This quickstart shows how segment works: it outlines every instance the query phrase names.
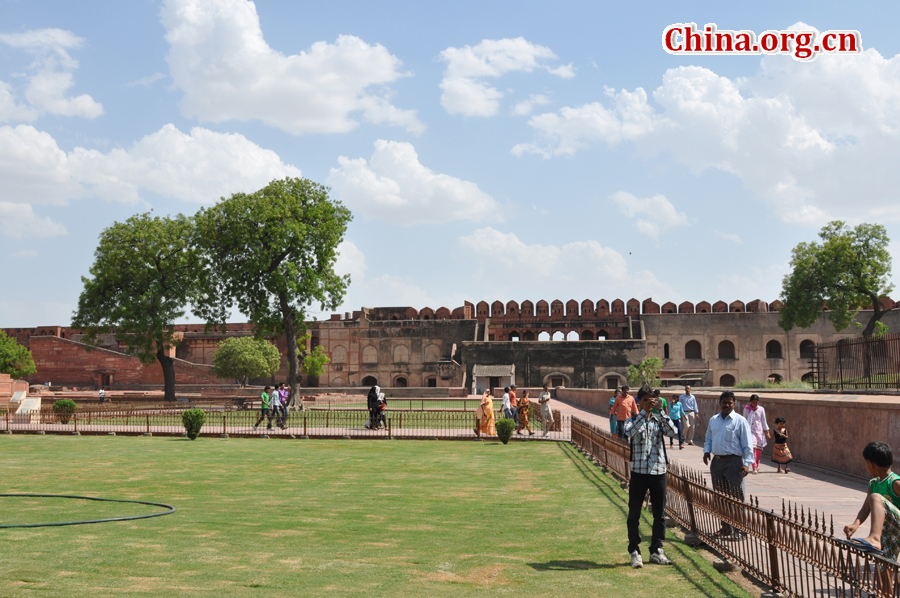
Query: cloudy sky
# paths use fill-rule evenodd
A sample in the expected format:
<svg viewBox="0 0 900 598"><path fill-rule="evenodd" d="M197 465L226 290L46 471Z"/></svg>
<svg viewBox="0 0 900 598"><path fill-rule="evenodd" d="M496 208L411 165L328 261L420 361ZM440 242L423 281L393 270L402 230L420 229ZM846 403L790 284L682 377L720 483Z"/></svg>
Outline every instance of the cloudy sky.
<svg viewBox="0 0 900 598"><path fill-rule="evenodd" d="M342 311L385 304L456 308L463 300L653 298L657 301L776 300L792 249L832 219L883 223L900 250L900 38L890 27L900 16L896 3L792 2L729 3L515 2L326 2L220 0L0 1L0 328L69 323L101 230L136 213L189 214L234 192L257 190L275 177L304 176L325 184L355 213L338 264L353 280ZM665 53L661 41L665 26L681 22L716 23L720 30L859 30L864 52L800 62L788 56L690 56Z"/></svg>

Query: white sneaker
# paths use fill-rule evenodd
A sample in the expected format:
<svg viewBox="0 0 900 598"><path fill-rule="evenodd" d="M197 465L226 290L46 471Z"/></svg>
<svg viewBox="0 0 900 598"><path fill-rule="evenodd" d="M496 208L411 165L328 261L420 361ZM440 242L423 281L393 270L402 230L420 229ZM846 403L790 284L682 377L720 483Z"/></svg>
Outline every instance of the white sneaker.
<svg viewBox="0 0 900 598"><path fill-rule="evenodd" d="M643 564L641 553L639 551L635 551L630 553L631 561L631 566L634 568L642 568ZM651 558L652 561L652 555Z"/></svg>
<svg viewBox="0 0 900 598"><path fill-rule="evenodd" d="M663 565L672 565L672 561L666 557L661 547L657 552L650 555L650 562L654 564Z"/></svg>

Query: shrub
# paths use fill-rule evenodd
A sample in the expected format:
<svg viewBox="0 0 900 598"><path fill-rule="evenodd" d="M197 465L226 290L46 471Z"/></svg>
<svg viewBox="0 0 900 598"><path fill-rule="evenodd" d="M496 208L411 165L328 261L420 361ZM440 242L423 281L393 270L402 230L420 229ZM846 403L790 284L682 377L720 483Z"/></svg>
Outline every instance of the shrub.
<svg viewBox="0 0 900 598"><path fill-rule="evenodd" d="M515 421L511 419L504 419L497 420L495 426L498 437L503 444L507 444L511 438L515 429Z"/></svg>
<svg viewBox="0 0 900 598"><path fill-rule="evenodd" d="M195 440L206 420L206 415L204 411L200 409L188 409L182 413L182 422L188 437L191 440Z"/></svg>
<svg viewBox="0 0 900 598"><path fill-rule="evenodd" d="M61 423L66 424L70 421L77 408L77 404L73 400L67 399L60 399L55 402L53 406L54 412L59 419Z"/></svg>
<svg viewBox="0 0 900 598"><path fill-rule="evenodd" d="M800 381L786 381L775 383L776 382L753 380L742 380L735 384L734 388L739 389L813 389L812 385L808 383Z"/></svg>

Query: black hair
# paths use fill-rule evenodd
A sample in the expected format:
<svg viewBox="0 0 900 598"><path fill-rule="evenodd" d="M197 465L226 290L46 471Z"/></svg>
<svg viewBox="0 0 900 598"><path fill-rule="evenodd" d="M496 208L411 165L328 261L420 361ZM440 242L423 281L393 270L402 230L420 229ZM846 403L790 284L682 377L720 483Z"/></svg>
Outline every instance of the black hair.
<svg viewBox="0 0 900 598"><path fill-rule="evenodd" d="M507 393L510 391L510 387L509 386L505 386L507 387L504 387L504 392Z"/></svg>
<svg viewBox="0 0 900 598"><path fill-rule="evenodd" d="M672 396L672 400L675 401L681 400L678 394L673 394Z"/></svg>
<svg viewBox="0 0 900 598"><path fill-rule="evenodd" d="M270 390L271 387L267 385L266 385L264 389L264 391L266 390Z"/></svg>
<svg viewBox="0 0 900 598"><path fill-rule="evenodd" d="M893 462L892 449L887 443L878 441L879 442L870 442L863 450L863 458L877 466L885 468L891 466Z"/></svg>
<svg viewBox="0 0 900 598"><path fill-rule="evenodd" d="M648 385L644 385L640 387L637 393L637 400L640 401L644 396L649 395L653 396L653 391Z"/></svg>
<svg viewBox="0 0 900 598"><path fill-rule="evenodd" d="M730 391L725 391L720 395L719 402L727 398L731 398L733 401L735 398L734 392L729 390Z"/></svg>
<svg viewBox="0 0 900 598"><path fill-rule="evenodd" d="M621 387L622 391L627 393L630 389L630 387L626 385L624 385Z"/></svg>
<svg viewBox="0 0 900 598"><path fill-rule="evenodd" d="M786 423L786 419L783 417L778 417L774 420L776 424L781 423Z"/></svg>
<svg viewBox="0 0 900 598"><path fill-rule="evenodd" d="M752 394L750 397L750 402L755 401L753 400L759 401L760 399L760 397L756 394Z"/></svg>

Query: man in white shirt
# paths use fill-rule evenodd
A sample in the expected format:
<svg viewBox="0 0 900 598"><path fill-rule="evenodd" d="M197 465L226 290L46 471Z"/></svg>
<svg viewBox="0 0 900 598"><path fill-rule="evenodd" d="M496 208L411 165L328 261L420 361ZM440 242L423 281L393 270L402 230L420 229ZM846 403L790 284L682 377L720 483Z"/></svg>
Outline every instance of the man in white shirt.
<svg viewBox="0 0 900 598"><path fill-rule="evenodd" d="M682 406L684 412L683 429L683 440L689 445L693 445L693 438L696 430L695 419L698 414L698 407L696 397L692 395L690 386L686 384L684 393L680 396L679 400Z"/></svg>
<svg viewBox="0 0 900 598"><path fill-rule="evenodd" d="M544 436L548 436L549 432L555 423L550 405L551 394L549 391L549 386L544 384L538 398L538 402L541 407L542 426L544 431Z"/></svg>
<svg viewBox="0 0 900 598"><path fill-rule="evenodd" d="M509 390L510 392L510 387L504 387L504 393L502 397L502 408L504 415L505 419L515 419L511 406L510 397Z"/></svg>

